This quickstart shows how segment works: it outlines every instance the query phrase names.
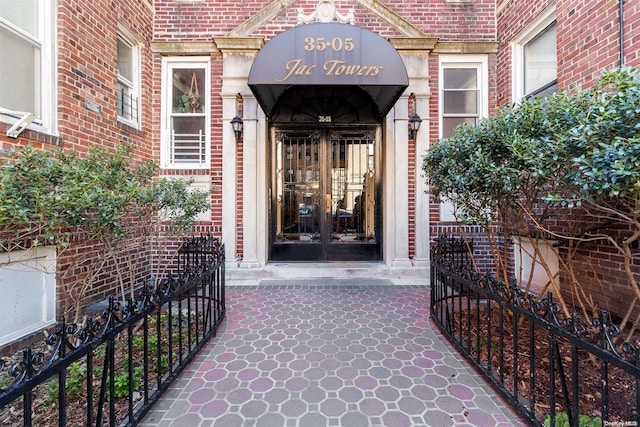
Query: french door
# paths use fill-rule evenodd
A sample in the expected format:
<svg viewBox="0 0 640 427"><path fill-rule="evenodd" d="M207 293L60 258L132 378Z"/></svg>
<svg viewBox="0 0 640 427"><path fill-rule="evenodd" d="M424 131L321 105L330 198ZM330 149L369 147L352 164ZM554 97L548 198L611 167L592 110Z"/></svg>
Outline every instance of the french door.
<svg viewBox="0 0 640 427"><path fill-rule="evenodd" d="M277 261L360 261L381 259L380 179L378 175L379 149L379 127L349 129L272 130L272 172L270 214L270 259Z"/></svg>

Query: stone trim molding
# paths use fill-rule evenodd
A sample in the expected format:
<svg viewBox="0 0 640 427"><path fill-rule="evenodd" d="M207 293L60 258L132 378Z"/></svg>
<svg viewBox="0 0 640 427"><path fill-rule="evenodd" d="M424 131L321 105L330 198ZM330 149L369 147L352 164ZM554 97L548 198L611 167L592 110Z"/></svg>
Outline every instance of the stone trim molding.
<svg viewBox="0 0 640 427"><path fill-rule="evenodd" d="M418 38L404 37L391 37L388 41L396 50L400 52L404 51L405 52L418 51L422 52L427 51L432 51L437 44L438 40L437 38L426 38L422 37Z"/></svg>
<svg viewBox="0 0 640 427"><path fill-rule="evenodd" d="M349 9L348 14L343 14L336 10L333 0L320 0L315 11L308 15L305 14L302 8L298 8L297 24L308 24L314 22L329 22L336 21L342 23L347 23L354 26L355 12L353 8Z"/></svg>
<svg viewBox="0 0 640 427"><path fill-rule="evenodd" d="M192 55L208 55L218 53L216 46L213 41L152 41L150 44L151 51L158 54L165 55L185 56Z"/></svg>
<svg viewBox="0 0 640 427"><path fill-rule="evenodd" d="M498 42L441 42L437 42L433 51L436 53L445 54L455 53L460 54L490 54L498 52Z"/></svg>
<svg viewBox="0 0 640 427"><path fill-rule="evenodd" d="M399 15L393 10L378 0L356 0L356 2L369 11L377 16L397 31L403 35L410 38L424 38L428 36L418 28ZM274 0L270 4L228 33L228 37L248 37L257 29L294 4L296 0Z"/></svg>
<svg viewBox="0 0 640 427"><path fill-rule="evenodd" d="M275 0L263 9L255 14L231 31L228 35L230 37L247 37L257 29L288 8L295 3L295 0Z"/></svg>
<svg viewBox="0 0 640 427"><path fill-rule="evenodd" d="M263 38L239 37L216 37L213 39L218 50L224 53L234 52L235 53L254 53L260 50L264 46L265 42Z"/></svg>

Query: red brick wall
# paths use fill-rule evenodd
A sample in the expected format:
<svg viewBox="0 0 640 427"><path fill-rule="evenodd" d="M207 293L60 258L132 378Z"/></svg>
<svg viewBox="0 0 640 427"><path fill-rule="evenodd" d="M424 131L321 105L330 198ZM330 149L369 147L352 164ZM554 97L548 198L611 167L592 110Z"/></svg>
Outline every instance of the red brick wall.
<svg viewBox="0 0 640 427"><path fill-rule="evenodd" d="M590 87L603 69L620 66L620 49L619 2L606 0L557 0L556 5L558 40L558 80L560 88ZM623 316L635 295L624 272L623 260L619 253L607 244L601 242L580 246L571 264L576 280L592 298L595 306L612 311L619 316ZM514 0L501 2L498 8L499 12L497 25L500 48L497 65L497 89L499 105L511 102L511 47L509 43L552 1L531 2ZM637 67L640 63L638 44L640 40L640 2L624 0L624 62L628 65ZM572 283L567 274L563 274L562 283L565 299L570 303L576 303ZM608 225L610 235L621 241L629 233L628 227ZM640 265L633 266L636 277L640 279ZM561 253L566 259L568 250L561 248Z"/></svg>
<svg viewBox="0 0 640 427"><path fill-rule="evenodd" d="M154 37L155 41L200 40L210 40L215 37L225 35L270 4L270 0L238 2L234 0L210 0L194 3L180 3L173 0L161 0L153 2L156 10ZM419 1L396 1L382 1L387 6L428 35L444 41L495 41L494 1L489 0L478 0L471 5L461 6L447 5L443 0ZM214 54L212 72L212 167L211 171L215 188L221 189L220 172L223 159L221 149L217 152L216 145L221 139L221 127L227 124L220 123L221 111L221 100L217 95L221 88L221 54ZM270 39L285 30L297 26L297 11L300 7L308 14L315 10L318 0L303 0L295 3L292 7L273 18L264 26L257 29L250 37ZM339 12L345 13L353 7L355 14L355 24L377 32L384 37L402 36L398 32L377 16L352 0L336 0L335 5ZM237 240L238 256L242 256L242 147L239 145L237 162L238 206L236 223L238 228ZM415 250L414 233L415 217L413 213L414 199L409 200L410 257ZM213 196L213 223L221 226L221 206L217 205L222 196L217 190ZM431 131L437 130L437 95L431 99ZM421 153L409 152L410 172ZM433 74L437 76L437 55L429 65ZM410 173L410 195L415 187L417 177ZM437 93L437 81L433 80L432 93ZM496 103L491 100L492 109Z"/></svg>
<svg viewBox="0 0 640 427"><path fill-rule="evenodd" d="M155 0L154 4L156 11L155 40L176 40L185 39L210 40L214 36L225 35L273 2L269 0L258 1L214 0L192 3L180 3L173 0ZM495 39L494 11L494 0L476 0L472 5L458 6L447 5L443 0L388 0L381 2L430 36L451 40L478 40L491 41ZM308 14L315 10L318 0L301 0L296 2L287 10L270 20L268 24L254 33L251 37L263 37L269 39L286 29L296 25L297 10L300 8ZM385 37L400 35L383 21L352 0L336 0L334 3L338 12L345 13L352 7L355 11L355 24L379 33Z"/></svg>
<svg viewBox="0 0 640 427"><path fill-rule="evenodd" d="M243 178L244 169L243 165L244 159L244 153L242 141L237 144L237 171L238 175L236 187L237 192L236 195L237 210L236 215L237 215L236 222L236 245L237 243L235 256L239 259L241 259L243 255L243 213L244 213L243 196L244 176Z"/></svg>
<svg viewBox="0 0 640 427"><path fill-rule="evenodd" d="M0 144L3 149L26 145L47 149L61 147L85 153L90 146L113 148L120 142L131 142L136 148L132 160L137 161L153 157L152 137L154 108L152 58L148 43L152 38L153 27L152 10L137 0L97 0L90 2L75 0L58 0L57 12L57 117L58 135L49 135L27 129L17 140L6 137L7 124L0 124ZM142 69L141 118L142 128L138 130L117 121L117 38L119 20L143 43L141 51ZM99 242L76 239L58 260L58 312L71 305L73 298L81 300L83 304L91 303L113 292L118 284L114 268L104 270L81 296L77 287L70 289L72 278L78 279L88 275L83 262L99 252ZM101 109L99 114L85 108L85 100L97 103ZM144 252L138 257L147 257Z"/></svg>
<svg viewBox="0 0 640 427"><path fill-rule="evenodd" d="M152 36L152 12L142 2L131 0L86 2L78 0L63 0L58 3L58 132L63 136L65 147L83 151L90 145L113 147L121 141L128 141L139 147L135 155L140 159L149 158L152 152L150 147L153 100L151 89L152 59L148 44ZM117 121L117 37L119 20L144 43L141 53L142 58L142 130L138 131ZM101 105L101 113L97 114L85 108L85 99Z"/></svg>
<svg viewBox="0 0 640 427"><path fill-rule="evenodd" d="M617 21L618 17L618 2L598 0L584 0L579 2L565 1L559 2L557 11L558 19L558 70L560 87L566 88L573 84L577 84L587 88L600 73L604 69L619 65L619 35Z"/></svg>
<svg viewBox="0 0 640 427"><path fill-rule="evenodd" d="M640 52L638 48L640 45L640 25L637 24L640 22L640 2L627 0L624 5L624 40L625 64L631 66L640 67Z"/></svg>
<svg viewBox="0 0 640 427"><path fill-rule="evenodd" d="M416 193L415 195L416 187L416 177L415 168L417 159L416 158L416 148L415 141L409 139L408 150L408 162L407 166L408 176L408 235L409 242L408 249L408 255L410 259L415 257L415 234L416 218L415 213Z"/></svg>
<svg viewBox="0 0 640 427"><path fill-rule="evenodd" d="M516 0L504 1L498 6L497 31L500 48L497 65L498 79L498 104L503 105L512 101L511 84L512 63L510 42L550 4L556 3L556 10L558 41L558 80L560 88L589 87L604 69L619 66L620 45L619 40L619 2L608 0L559 0L555 2L550 0L532 2ZM626 65L635 66L640 65L640 58L637 47L640 40L640 27L636 24L640 18L640 2L624 1L624 61Z"/></svg>
<svg viewBox="0 0 640 427"><path fill-rule="evenodd" d="M122 141L135 145L134 160L144 160L153 156L151 141L153 119L152 68L152 58L148 42L151 38L153 29L152 11L141 2L134 0L122 0L115 2L104 0L89 2L78 0L61 0L58 7L58 130L64 141L64 147L83 152L90 146L114 147ZM118 22L120 22L143 43L141 47L141 130L136 129L117 121L117 46ZM107 268L96 279L91 290L85 290L84 304L94 302L113 292L117 282L114 268ZM79 266L75 257L89 258L99 250L99 243L89 241L78 241L60 261L60 276L65 277L66 268L71 265ZM66 290L66 283L59 283L63 304L59 304L60 308L68 304L68 292L76 293L78 289ZM85 99L101 105L101 114L96 113L85 108ZM67 281L86 273L78 270L68 277Z"/></svg>
<svg viewBox="0 0 640 427"><path fill-rule="evenodd" d="M432 144L440 138L439 129L439 85L437 77L439 74L439 54L432 54L429 58L429 75L435 77L430 80L430 94L429 113L430 119L428 131L429 131L429 140ZM429 213L429 223L435 225L440 224L440 213L439 204L435 203L432 196L430 196ZM432 238L436 236L431 236Z"/></svg>

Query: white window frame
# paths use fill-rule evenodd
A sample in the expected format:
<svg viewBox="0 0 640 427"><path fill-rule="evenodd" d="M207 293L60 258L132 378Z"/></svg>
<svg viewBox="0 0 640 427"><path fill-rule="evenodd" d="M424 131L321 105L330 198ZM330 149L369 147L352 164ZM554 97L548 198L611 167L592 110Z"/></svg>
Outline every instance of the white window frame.
<svg viewBox="0 0 640 427"><path fill-rule="evenodd" d="M488 55L439 55L439 135L441 138L443 133L444 105L443 93L444 91L444 70L448 68L467 68L476 70L479 95L478 97L477 116L478 120L486 116L488 112Z"/></svg>
<svg viewBox="0 0 640 427"><path fill-rule="evenodd" d="M132 71L132 81L126 78L118 73L117 106L117 111L118 121L126 124L137 129L141 129L141 54L140 43L135 36L122 25L118 24L118 38L130 47L131 51ZM130 91L131 103L129 107L130 117L127 117L120 114L121 110L120 105L120 85L127 87Z"/></svg>
<svg viewBox="0 0 640 427"><path fill-rule="evenodd" d="M487 117L489 109L488 78L488 55L474 54L472 55L439 55L439 104L438 108L439 114L439 137L441 138L443 134L444 104L443 94L444 90L444 70L448 68L466 68L475 69L477 73L477 85L479 93L478 97L477 116L478 120ZM448 201L444 201L440 203L440 221L447 222L457 222L455 215L455 209L453 203Z"/></svg>
<svg viewBox="0 0 640 427"><path fill-rule="evenodd" d="M2 295L0 302L0 346L16 340L47 327L56 323L56 251L54 247L37 247L30 249L0 253L0 291Z"/></svg>
<svg viewBox="0 0 640 427"><path fill-rule="evenodd" d="M208 95L211 87L211 64L210 57L162 57L162 89L161 94L162 98L161 107L161 145L160 162L162 168L173 169L210 169L211 131L211 119L210 117L211 99ZM173 114L172 109L172 71L177 68L204 68L205 72L205 88L199 88L200 92L204 99L203 112L205 119L204 145L205 155L203 160L199 163L190 162L186 163L171 162L171 119Z"/></svg>
<svg viewBox="0 0 640 427"><path fill-rule="evenodd" d="M28 39L40 47L40 74L35 83L38 87L40 114L29 124L28 129L52 135L57 135L57 75L56 71L57 65L57 55L56 0L38 0L38 35L35 39L16 26L0 18L0 24L15 34ZM13 125L30 112L16 111L0 105L0 122Z"/></svg>
<svg viewBox="0 0 640 427"><path fill-rule="evenodd" d="M556 21L556 11L555 4L545 10L539 15L522 31L515 37L511 43L512 51L512 102L516 103L528 95L525 92L525 56L524 51L525 45L535 38Z"/></svg>

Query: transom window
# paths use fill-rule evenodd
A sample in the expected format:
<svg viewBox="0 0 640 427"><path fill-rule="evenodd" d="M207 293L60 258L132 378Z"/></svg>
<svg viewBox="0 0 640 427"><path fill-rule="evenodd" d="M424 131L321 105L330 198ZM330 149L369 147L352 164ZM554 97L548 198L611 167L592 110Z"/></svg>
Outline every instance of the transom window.
<svg viewBox="0 0 640 427"><path fill-rule="evenodd" d="M55 60L53 53L56 42L55 31L55 3L48 0L0 0L0 120L10 123L27 113L35 113L36 123L52 133L55 126L55 88L54 81Z"/></svg>
<svg viewBox="0 0 640 427"><path fill-rule="evenodd" d="M138 44L133 38L125 35L121 29L121 34L118 35L117 45L118 65L118 84L117 105L118 119L135 127L139 126L140 64L140 50Z"/></svg>
<svg viewBox="0 0 640 427"><path fill-rule="evenodd" d="M165 168L209 168L209 99L206 95L209 87L209 61L201 59L177 60L166 58L164 62L163 129L163 138L162 163Z"/></svg>

